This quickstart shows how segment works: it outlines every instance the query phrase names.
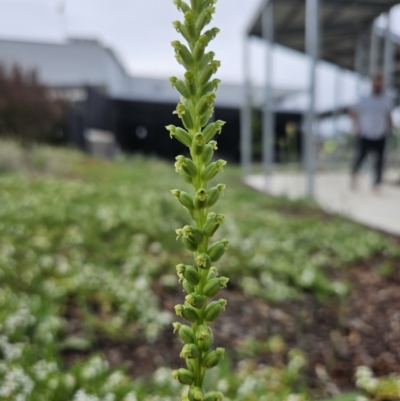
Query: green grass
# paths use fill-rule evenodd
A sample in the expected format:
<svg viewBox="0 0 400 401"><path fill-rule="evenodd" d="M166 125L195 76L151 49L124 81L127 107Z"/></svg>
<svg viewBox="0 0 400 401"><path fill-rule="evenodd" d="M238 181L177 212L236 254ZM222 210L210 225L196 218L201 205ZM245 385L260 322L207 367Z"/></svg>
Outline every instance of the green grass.
<svg viewBox="0 0 400 401"><path fill-rule="evenodd" d="M352 393L348 393L342 394L338 396L322 400L325 401L354 401L359 397L361 396L361 393L357 392L350 392Z"/></svg>
<svg viewBox="0 0 400 401"><path fill-rule="evenodd" d="M162 368L153 376L151 386L140 380L134 382L122 371L114 372L101 358L94 355L85 362L67 368L59 353L67 347L89 349L95 333L100 332L115 339L134 338L153 342L173 320L172 311L160 310L158 299L152 288L153 281L159 279L176 287L175 264L190 259L175 239L175 230L190 221L168 190L182 186L170 163L137 157L112 163L91 159L69 151L48 149L45 153L39 149L42 158L39 165L27 160L21 173L16 162L7 164L0 179L0 400L33 401L99 401L162 400L156 397L177 397L177 387L170 379L168 369ZM231 239L231 248L220 270L228 272L233 285L250 295L276 302L301 298L306 290L324 301L339 299L347 294L346 269L359 261L377 256L384 258L399 257L398 246L393 240L341 218L327 216L310 202L270 198L244 187L240 182L237 167L228 168L220 180L227 183L226 195L219 204L219 210L226 214L226 222L219 235ZM213 376L232 398L238 401L267 400L284 400L292 393L302 365L292 369L289 365L281 369L247 367L236 373L222 370ZM80 309L84 336L78 338L68 332L64 317L71 305ZM265 388L271 388L267 398L261 398ZM304 388L298 397L299 401L305 399ZM273 380L281 384L274 387Z"/></svg>

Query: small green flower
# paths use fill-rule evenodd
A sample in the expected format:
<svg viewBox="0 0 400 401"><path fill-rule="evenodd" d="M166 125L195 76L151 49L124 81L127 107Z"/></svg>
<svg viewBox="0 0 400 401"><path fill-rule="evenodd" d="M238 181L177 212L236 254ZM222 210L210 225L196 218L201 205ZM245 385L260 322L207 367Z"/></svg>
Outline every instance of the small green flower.
<svg viewBox="0 0 400 401"><path fill-rule="evenodd" d="M187 192L177 189L170 191L187 212L194 222L176 230L177 237L189 251L193 252L194 265L186 264L178 264L175 269L186 294L184 305L176 305L175 313L190 324L174 323L174 329L184 343L180 356L186 360L187 369L178 369L173 372L173 377L182 383L190 386L188 392L182 397L191 401L222 401L223 397L222 393L213 391L204 394L202 389L206 370L217 365L223 357L224 348L213 349L214 336L208 324L216 320L226 308L226 300L222 299L210 302L209 298L216 296L227 284L229 279L225 277L218 277L218 270L211 263L219 260L228 248L228 240L221 240L210 245L209 241L215 234L224 221L224 215L215 213L210 210L224 193L225 185L221 184L210 187L209 182L221 172L226 164L224 160L213 161L214 153L217 148L216 135L220 134L225 122L221 121L209 122L214 112L213 105L220 80L213 77L220 65L213 52L206 49L219 32L218 28L206 29L214 14L216 0L191 0L187 2L180 0L174 0L174 4L183 14L183 21L172 22L175 30L183 36L186 44L176 41L172 42L176 59L186 70L183 77L171 77L170 82L182 97L174 112L181 120L183 127L167 126L170 136L188 148L189 156L180 155L176 157L175 169L185 182L193 186L193 190Z"/></svg>

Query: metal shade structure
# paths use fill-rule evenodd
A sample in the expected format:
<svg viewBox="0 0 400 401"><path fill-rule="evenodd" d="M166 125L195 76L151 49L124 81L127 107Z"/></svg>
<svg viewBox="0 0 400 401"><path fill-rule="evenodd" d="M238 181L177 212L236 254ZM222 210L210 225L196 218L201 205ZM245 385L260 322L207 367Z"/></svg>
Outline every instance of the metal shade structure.
<svg viewBox="0 0 400 401"><path fill-rule="evenodd" d="M400 3L400 0L263 0L245 34L245 47L249 37L258 37L265 40L268 51L268 59L265 66L266 78L264 117L264 172L267 184L272 167L271 146L273 113L271 111L270 89L271 85L271 50L275 43L308 55L310 63L309 107L304 116L305 126L305 144L304 161L308 176L306 192L309 196L313 196L313 177L315 169L315 112L316 66L318 60L323 60L338 66L338 69L346 69L355 71L363 77L380 72L384 75L387 88L400 87L400 57L399 46L391 30L390 9ZM249 172L249 145L250 129L248 105L243 105L242 142L244 146L243 157L243 173ZM250 84L248 59L245 55L245 91L249 93ZM384 13L388 14L386 28L378 28L375 23L378 17Z"/></svg>
<svg viewBox="0 0 400 401"><path fill-rule="evenodd" d="M362 36L364 36L365 44L370 46L371 38L371 26L378 16L389 11L394 6L399 4L399 0L321 0L319 15L319 24L322 29L320 40L319 58L332 63L342 68L353 70L355 66L355 50ZM279 0L274 2L274 42L283 46L302 52L306 51L305 27L306 15L306 0ZM263 4L248 28L248 35L262 37L262 14L265 4ZM397 85L400 86L400 56L398 62L398 78Z"/></svg>

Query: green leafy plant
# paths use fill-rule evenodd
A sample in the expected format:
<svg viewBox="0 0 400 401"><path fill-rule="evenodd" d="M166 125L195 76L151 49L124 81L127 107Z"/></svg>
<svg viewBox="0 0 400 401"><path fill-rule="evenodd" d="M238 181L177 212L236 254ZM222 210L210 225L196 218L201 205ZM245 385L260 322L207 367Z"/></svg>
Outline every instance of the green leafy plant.
<svg viewBox="0 0 400 401"><path fill-rule="evenodd" d="M222 170L227 161L222 160L212 161L217 142L212 139L221 131L224 121L209 122L214 111L213 106L216 90L220 81L212 78L220 66L220 62L214 59L214 52L206 52L207 45L219 32L218 28L204 29L212 21L216 0L191 0L190 5L180 0L174 0L175 5L184 15L184 22L177 21L172 24L186 41L187 45L177 41L172 42L177 61L186 69L183 80L173 77L169 80L182 96L175 112L182 121L184 128L171 125L167 127L171 135L187 147L190 152L190 158L180 155L176 157L175 169L184 180L193 186L193 195L177 189L171 192L188 212L194 223L176 230L178 237L189 251L193 252L194 258L193 265L178 264L177 273L187 294L184 304L176 305L175 312L192 325L174 323L174 327L184 343L180 356L186 360L187 369L174 370L173 376L183 384L190 386L188 393L182 397L191 401L214 401L223 399L223 393L213 391L203 394L203 383L207 369L215 367L224 356L224 348L213 349L213 334L209 324L217 319L226 307L226 300L222 299L210 301L229 282L227 277L218 277L217 268L211 265L221 258L228 247L228 240L222 240L210 244L210 240L224 221L224 215L210 212L210 208L215 205L225 189L223 183L208 189L209 182Z"/></svg>
<svg viewBox="0 0 400 401"><path fill-rule="evenodd" d="M400 397L400 376L397 374L392 374L388 376L379 378L375 377L371 369L366 366L359 366L356 371L355 377L356 379L356 386L363 391L364 395L357 398L357 401L367 401L372 400L376 401L393 400L398 400Z"/></svg>

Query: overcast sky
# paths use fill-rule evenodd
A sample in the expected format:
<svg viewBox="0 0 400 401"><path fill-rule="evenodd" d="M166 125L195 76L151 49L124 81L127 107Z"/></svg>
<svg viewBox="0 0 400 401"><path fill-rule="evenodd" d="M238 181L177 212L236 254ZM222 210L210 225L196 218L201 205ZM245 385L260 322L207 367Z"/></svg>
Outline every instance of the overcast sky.
<svg viewBox="0 0 400 401"><path fill-rule="evenodd" d="M179 74L181 71L174 58L169 42L179 37L172 27L171 22L181 17L170 0L0 0L0 37L50 41L63 41L67 37L85 37L96 38L115 51L131 74L164 77L173 74ZM218 75L223 81L240 82L242 78L242 43L243 33L259 6L261 0L219 0L214 24L221 28L221 33L213 43L212 48L222 62L222 67ZM305 88L307 84L307 63L304 58L290 51L275 51L273 75L275 86L297 88ZM318 80L324 84L319 85L318 104L324 108L332 105L334 89L336 84L335 69L323 64L318 70ZM350 103L355 97L355 80L351 73L340 74L341 102ZM265 59L262 47L255 41L253 48L253 77L255 82L262 83L263 71ZM400 32L400 12L396 12L394 27Z"/></svg>

